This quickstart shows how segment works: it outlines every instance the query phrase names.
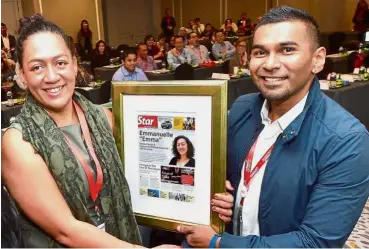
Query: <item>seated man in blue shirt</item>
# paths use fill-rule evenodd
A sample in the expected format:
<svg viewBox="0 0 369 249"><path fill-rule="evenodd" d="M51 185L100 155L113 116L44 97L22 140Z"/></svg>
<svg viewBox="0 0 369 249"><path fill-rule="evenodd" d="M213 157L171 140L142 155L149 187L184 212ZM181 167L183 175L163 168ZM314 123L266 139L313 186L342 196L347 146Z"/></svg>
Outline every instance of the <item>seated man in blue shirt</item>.
<svg viewBox="0 0 369 249"><path fill-rule="evenodd" d="M212 53L214 57L216 60L221 59L228 59L232 57L236 52L236 50L234 46L228 41L225 41L225 36L223 32L221 31L217 31L215 36L216 40L212 47Z"/></svg>
<svg viewBox="0 0 369 249"><path fill-rule="evenodd" d="M191 56L187 49L185 48L184 47L184 42L182 37L180 36L176 36L174 42L175 48L174 48L168 52L167 59L167 61L169 65L172 64L174 69L180 65L186 62L189 64L191 64Z"/></svg>
<svg viewBox="0 0 369 249"><path fill-rule="evenodd" d="M145 74L141 69L137 67L137 55L135 51L132 50L128 50L124 52L123 57L123 66L118 69L113 76L112 81L148 81L148 79Z"/></svg>
<svg viewBox="0 0 369 249"><path fill-rule="evenodd" d="M319 28L315 20L307 12L288 7L282 6L270 10L258 23L253 38L250 65L251 76L260 93L241 96L234 102L228 117L227 172L227 178L235 189L233 193L235 202L217 202L224 210L218 208L212 209L227 216L221 219L229 223L227 230L222 236L216 235L212 228L204 226L179 226L179 231L185 233L188 243L193 247L248 248L342 248L359 218L369 195L369 134L364 125L334 101L321 92L319 81L316 76L324 67L326 51L319 43Z"/></svg>

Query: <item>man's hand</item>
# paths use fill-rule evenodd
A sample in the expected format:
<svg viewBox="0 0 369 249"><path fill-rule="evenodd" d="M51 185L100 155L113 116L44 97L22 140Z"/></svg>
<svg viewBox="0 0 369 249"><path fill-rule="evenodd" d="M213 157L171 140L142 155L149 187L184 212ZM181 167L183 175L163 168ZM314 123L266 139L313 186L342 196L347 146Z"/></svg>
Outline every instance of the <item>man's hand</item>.
<svg viewBox="0 0 369 249"><path fill-rule="evenodd" d="M172 30L174 28L171 26L167 26L168 31L169 30Z"/></svg>
<svg viewBox="0 0 369 249"><path fill-rule="evenodd" d="M211 200L212 209L213 211L218 213L219 218L225 222L225 223L229 223L231 221L234 198L230 193L226 192L224 193L220 193L214 194L214 199ZM231 185L231 184L227 179L226 184L226 189L229 191L233 191L234 189Z"/></svg>
<svg viewBox="0 0 369 249"><path fill-rule="evenodd" d="M216 233L211 227L207 226L190 226L182 225L177 228L179 232L184 234L189 245L196 248L208 248L211 240Z"/></svg>
<svg viewBox="0 0 369 249"><path fill-rule="evenodd" d="M178 57L180 55L178 51L177 52L177 48L176 50L175 48L171 50L171 53L176 57Z"/></svg>
<svg viewBox="0 0 369 249"><path fill-rule="evenodd" d="M3 49L2 50L7 53L9 50L7 47L3 47Z"/></svg>

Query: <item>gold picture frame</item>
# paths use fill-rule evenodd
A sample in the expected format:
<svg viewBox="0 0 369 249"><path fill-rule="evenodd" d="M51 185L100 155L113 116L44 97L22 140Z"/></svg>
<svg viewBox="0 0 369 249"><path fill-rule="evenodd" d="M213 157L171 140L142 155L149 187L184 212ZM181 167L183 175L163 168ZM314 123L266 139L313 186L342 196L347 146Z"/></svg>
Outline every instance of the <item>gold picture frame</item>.
<svg viewBox="0 0 369 249"><path fill-rule="evenodd" d="M124 142L125 136L123 135L125 122L124 117L124 111L127 110L123 103L123 96L127 95L180 96L210 96L211 98L211 136L211 192L209 197L209 201L215 193L225 193L226 169L227 126L227 80L206 80L201 81L173 81L151 82L112 82L112 103L115 127L113 132L123 165L125 161L124 149ZM134 213L138 224L173 231L175 231L178 225L182 224L191 225L198 225L195 223L187 222L171 219L138 213ZM210 214L210 225L216 232L221 233L224 231L224 223L219 219L218 214L212 211L209 204ZM126 169L124 169L125 174L126 176Z"/></svg>

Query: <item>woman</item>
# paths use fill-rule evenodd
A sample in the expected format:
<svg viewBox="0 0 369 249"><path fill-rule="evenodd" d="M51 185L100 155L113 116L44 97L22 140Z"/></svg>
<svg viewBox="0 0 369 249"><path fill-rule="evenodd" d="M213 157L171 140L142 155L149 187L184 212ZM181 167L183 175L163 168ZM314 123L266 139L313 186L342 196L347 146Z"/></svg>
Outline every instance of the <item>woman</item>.
<svg viewBox="0 0 369 249"><path fill-rule="evenodd" d="M194 156L195 150L192 143L187 137L183 136L179 135L181 136L178 136L174 139L172 147L172 151L175 157L172 158L169 164L170 165L184 166L191 167L195 167L195 161Z"/></svg>
<svg viewBox="0 0 369 249"><path fill-rule="evenodd" d="M227 19L226 19L224 24L222 25L220 29L224 31L222 32L231 32L231 30L234 34L237 33L238 29L237 25L231 21L233 20L229 18Z"/></svg>
<svg viewBox="0 0 369 249"><path fill-rule="evenodd" d="M92 54L91 61L91 69L93 73L95 71L93 70L97 67L101 67L106 66L110 64L110 56L106 48L106 43L102 40L100 40L96 43L95 48Z"/></svg>
<svg viewBox="0 0 369 249"><path fill-rule="evenodd" d="M8 81L12 81L15 74L15 72L11 69L6 61L1 56L1 82L3 83Z"/></svg>
<svg viewBox="0 0 369 249"><path fill-rule="evenodd" d="M18 42L18 59L21 69L21 76L27 84L29 94L21 112L3 136L2 143L2 177L10 193L19 206L23 220L21 224L25 247L47 247L52 246L75 247L135 247L141 240L132 209L128 185L124 177L121 163L112 133L112 114L107 110L94 105L79 94L74 92L77 70L77 61L72 52L67 35L56 25L43 19L41 15L37 14L22 20Z"/></svg>
<svg viewBox="0 0 369 249"><path fill-rule="evenodd" d="M93 76L84 69L83 67L79 66L78 66L77 70L78 70L76 78L76 87L88 87L93 80Z"/></svg>
<svg viewBox="0 0 369 249"><path fill-rule="evenodd" d="M5 62L10 69L14 71L15 71L15 68L16 64L14 60L8 58L8 55L4 52L6 51L1 50L1 57Z"/></svg>
<svg viewBox="0 0 369 249"><path fill-rule="evenodd" d="M164 53L169 50L168 48L168 44L166 42L166 38L165 34L159 34L157 43L156 44L157 46L160 50L161 51Z"/></svg>
<svg viewBox="0 0 369 249"><path fill-rule="evenodd" d="M92 32L89 27L88 21L86 20L82 20L80 30L78 33L77 38L78 38L78 42L82 47L82 51L79 51L80 56L82 56L84 60L89 60L91 51L92 51Z"/></svg>
<svg viewBox="0 0 369 249"><path fill-rule="evenodd" d="M155 60L164 57L164 53L155 45L155 40L153 36L152 35L148 35L144 38L144 42L147 46L148 50L148 55L153 57Z"/></svg>
<svg viewBox="0 0 369 249"><path fill-rule="evenodd" d="M357 5L354 16L352 21L354 24L354 31L359 32L365 32L368 27L368 5L366 1L364 0L360 0Z"/></svg>
<svg viewBox="0 0 369 249"><path fill-rule="evenodd" d="M239 38L236 43L236 52L231 58L229 64L229 74L234 74L234 67L238 67L239 69L244 68L244 69L248 68L248 63L247 44L247 38L243 37L241 38Z"/></svg>
<svg viewBox="0 0 369 249"><path fill-rule="evenodd" d="M168 46L168 51L169 51L175 48L175 36L172 36L170 39L170 44Z"/></svg>
<svg viewBox="0 0 369 249"><path fill-rule="evenodd" d="M185 27L181 27L179 30L179 34L178 32L179 36L181 36L183 39L185 47L188 43L187 34L187 29Z"/></svg>
<svg viewBox="0 0 369 249"><path fill-rule="evenodd" d="M209 23L207 24L206 24L204 32L201 34L202 38L207 40L214 41L215 39L215 30L213 26Z"/></svg>

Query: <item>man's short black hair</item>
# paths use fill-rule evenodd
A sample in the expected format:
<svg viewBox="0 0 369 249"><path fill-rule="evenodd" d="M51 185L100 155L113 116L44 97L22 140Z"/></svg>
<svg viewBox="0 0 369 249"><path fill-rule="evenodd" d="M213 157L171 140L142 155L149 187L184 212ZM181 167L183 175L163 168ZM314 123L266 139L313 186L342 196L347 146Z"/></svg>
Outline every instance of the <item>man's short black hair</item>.
<svg viewBox="0 0 369 249"><path fill-rule="evenodd" d="M190 32L187 36L187 39L190 39L192 34L198 35L194 32Z"/></svg>
<svg viewBox="0 0 369 249"><path fill-rule="evenodd" d="M305 24L308 32L308 36L311 37L314 45L313 46L314 50L320 46L320 30L318 25L315 19L309 14L305 11L287 6L278 6L280 7L273 8L267 12L257 24L256 28L254 33L256 33L257 29L264 25L285 22L301 22Z"/></svg>
<svg viewBox="0 0 369 249"><path fill-rule="evenodd" d="M139 51L140 47L143 46L147 46L146 43L141 43L143 42L137 44L137 51Z"/></svg>
<svg viewBox="0 0 369 249"><path fill-rule="evenodd" d="M6 28L6 24L5 23L1 23L1 26L5 26Z"/></svg>
<svg viewBox="0 0 369 249"><path fill-rule="evenodd" d="M137 58L137 52L133 49L128 49L124 51L122 58L122 59L124 63L125 59L129 56L128 55L132 54L136 55Z"/></svg>
<svg viewBox="0 0 369 249"><path fill-rule="evenodd" d="M174 42L176 39L180 39L178 38L182 39L183 42L184 40L184 38L182 37L183 36L178 35L174 36Z"/></svg>

